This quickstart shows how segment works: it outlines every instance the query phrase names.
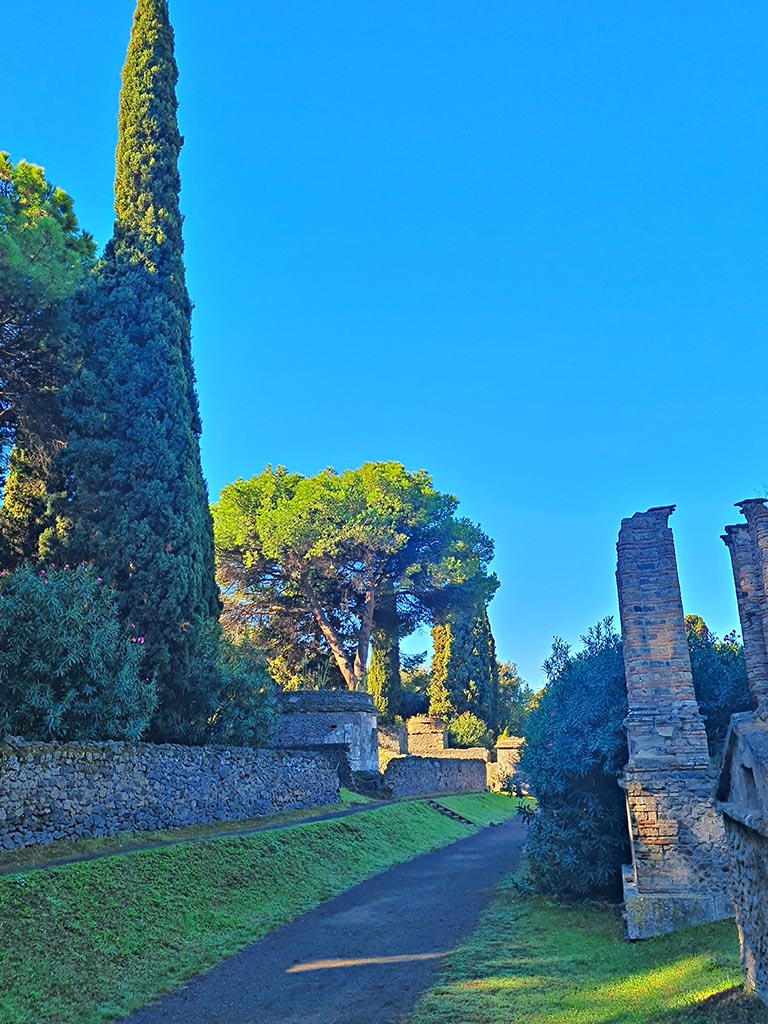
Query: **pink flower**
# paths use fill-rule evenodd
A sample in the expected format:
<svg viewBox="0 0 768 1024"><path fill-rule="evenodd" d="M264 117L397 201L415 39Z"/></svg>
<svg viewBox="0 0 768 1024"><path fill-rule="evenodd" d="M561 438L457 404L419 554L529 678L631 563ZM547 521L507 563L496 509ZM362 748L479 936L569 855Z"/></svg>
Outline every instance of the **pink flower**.
<svg viewBox="0 0 768 1024"><path fill-rule="evenodd" d="M144 642L145 642L143 637L139 637L138 640L139 644L144 644Z"/></svg>
<svg viewBox="0 0 768 1024"><path fill-rule="evenodd" d="M97 578L97 583L103 583L102 578Z"/></svg>

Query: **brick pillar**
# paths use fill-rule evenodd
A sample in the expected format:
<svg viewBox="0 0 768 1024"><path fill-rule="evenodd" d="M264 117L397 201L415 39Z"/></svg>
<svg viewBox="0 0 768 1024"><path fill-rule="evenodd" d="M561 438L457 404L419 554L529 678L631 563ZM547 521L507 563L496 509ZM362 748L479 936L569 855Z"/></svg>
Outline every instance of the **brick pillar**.
<svg viewBox="0 0 768 1024"><path fill-rule="evenodd" d="M713 800L714 778L709 760L705 730L694 693L673 539L667 520L676 506L662 506L623 520L618 541L617 581L629 710L625 723L630 753L623 783L626 793L633 863L624 870L624 894L628 938L640 938L670 932L681 926L732 916L724 869L724 829Z"/></svg>
<svg viewBox="0 0 768 1024"><path fill-rule="evenodd" d="M730 552L742 634L749 687L760 715L768 713L768 649L764 625L766 614L766 595L751 532L747 523L725 526L725 533L722 538Z"/></svg>
<svg viewBox="0 0 768 1024"><path fill-rule="evenodd" d="M747 632L755 645L758 631L754 619L760 622L763 638L763 649L768 652L768 509L763 498L754 498L735 503L747 520L746 525L751 545L752 593L748 608L747 627L742 616L739 580L736 581L737 597L745 649L745 658L747 658ZM757 705L757 713L763 716L768 714L768 656L763 664L758 661L753 672L747 660L749 686ZM734 528L726 527L726 536Z"/></svg>

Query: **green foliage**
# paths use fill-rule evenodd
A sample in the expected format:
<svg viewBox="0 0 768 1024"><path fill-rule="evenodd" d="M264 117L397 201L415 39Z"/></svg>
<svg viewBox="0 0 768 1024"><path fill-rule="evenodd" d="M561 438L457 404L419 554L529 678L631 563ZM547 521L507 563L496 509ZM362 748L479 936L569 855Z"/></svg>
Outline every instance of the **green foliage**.
<svg viewBox="0 0 768 1024"><path fill-rule="evenodd" d="M499 683L497 727L500 735L513 736L524 736L529 715L538 703L537 694L520 678L516 665L510 662L504 662L497 665Z"/></svg>
<svg viewBox="0 0 768 1024"><path fill-rule="evenodd" d="M452 636L449 626L444 623L436 623L432 629L433 655L428 691L429 699L429 714L447 720L454 712L448 687L448 666L450 661Z"/></svg>
<svg viewBox="0 0 768 1024"><path fill-rule="evenodd" d="M133 1011L335 895L392 866L470 835L472 830L421 803L409 802L374 809L349 817L238 837L225 837L63 866L56 870L0 877L0 930L4 939L0 961L0 1023L10 1024L95 1024Z"/></svg>
<svg viewBox="0 0 768 1024"><path fill-rule="evenodd" d="M155 686L139 668L145 639L135 632L127 637L119 625L114 596L90 566L35 569L25 564L13 573L0 574L0 732L38 740L138 739L148 723L156 702Z"/></svg>
<svg viewBox="0 0 768 1024"><path fill-rule="evenodd" d="M390 724L401 711L401 673L398 629L399 625L394 590L382 594L378 607L374 611L373 619L371 660L366 679L366 688L372 696L379 715L379 720Z"/></svg>
<svg viewBox="0 0 768 1024"><path fill-rule="evenodd" d="M401 655L400 715L403 720L418 715L427 715L429 711L429 699L428 690L430 683L430 673L424 666L427 655L425 651L414 655Z"/></svg>
<svg viewBox="0 0 768 1024"><path fill-rule="evenodd" d="M730 719L733 713L752 709L753 703L748 685L743 650L734 633L730 633L720 640L709 630L701 617L694 615L684 617L690 656L694 687L700 710L704 718L710 756L715 760L719 759Z"/></svg>
<svg viewBox="0 0 768 1024"><path fill-rule="evenodd" d="M309 478L268 467L260 476L226 486L213 509L219 576L225 596L227 628L235 634L248 635L289 665L330 651L348 688L355 689L365 677L369 645L374 631L387 638L388 647L452 602L485 599L492 594L498 583L487 571L494 545L476 525L456 518L456 498L436 492L426 472L409 473L399 463L370 463L340 474L331 469ZM386 676L390 702L399 682L392 658Z"/></svg>
<svg viewBox="0 0 768 1024"><path fill-rule="evenodd" d="M458 748L465 748L481 746L490 746L492 741L491 735L485 722L468 710L449 720L446 725L446 731L450 739L450 746Z"/></svg>
<svg viewBox="0 0 768 1024"><path fill-rule="evenodd" d="M0 153L0 491L5 479L8 453L15 444L20 447L12 488L6 488L0 520L0 558L8 568L35 551L41 526L40 514L49 462L61 435L56 393L67 368L62 359L61 340L69 322L69 299L92 262L95 248L91 236L79 229L70 196L47 181L43 169L21 160L15 167L6 153Z"/></svg>
<svg viewBox="0 0 768 1024"><path fill-rule="evenodd" d="M562 640L555 640L550 658L543 664L549 680L538 707L529 716L521 765L539 808L531 825L528 844L533 879L538 891L557 897L574 898L592 895L618 895L621 865L629 854L624 795L616 781L627 760L627 743L623 723L628 710L621 641L609 617L590 629L582 639L583 649L574 654Z"/></svg>
<svg viewBox="0 0 768 1024"><path fill-rule="evenodd" d="M430 691L430 713L443 717L470 712L497 726L499 681L494 642L486 607L482 605L457 607L444 620L433 627L433 646L432 681Z"/></svg>
<svg viewBox="0 0 768 1024"><path fill-rule="evenodd" d="M94 561L115 590L122 617L135 623L146 640L146 664L158 681L159 705L150 738L160 741L183 735L191 728L190 709L207 709L210 695L195 692L209 683L195 668L205 656L204 631L218 618L219 602L214 573L212 528L199 453L200 422L191 355L190 332L191 306L185 285L177 161L182 142L176 119L176 68L165 0L139 0L123 73L115 187L116 230L103 259L78 299L68 355L77 372L63 394L68 442L58 467L64 489L54 500L55 526L40 542L58 559Z"/></svg>
<svg viewBox="0 0 768 1024"><path fill-rule="evenodd" d="M222 634L219 624L210 624L203 632L198 652L191 662L193 684L189 686L184 719L180 721L175 714L158 718L157 725L170 741L191 744L219 744L257 747L263 744L277 713L275 689L261 652L246 643L236 644Z"/></svg>

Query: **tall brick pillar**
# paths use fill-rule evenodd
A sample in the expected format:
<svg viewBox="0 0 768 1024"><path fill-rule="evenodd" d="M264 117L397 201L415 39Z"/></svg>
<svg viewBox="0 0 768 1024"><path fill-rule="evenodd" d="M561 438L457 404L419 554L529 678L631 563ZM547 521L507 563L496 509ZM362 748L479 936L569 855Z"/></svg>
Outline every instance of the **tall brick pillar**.
<svg viewBox="0 0 768 1024"><path fill-rule="evenodd" d="M624 777L633 862L624 869L624 894L627 937L642 938L667 933L683 926L733 916L724 866L724 828L714 803L714 775L709 762L705 729L694 694L673 539L667 520L676 506L663 506L623 520L618 541L617 581L629 710L625 723L630 754Z"/></svg>
<svg viewBox="0 0 768 1024"><path fill-rule="evenodd" d="M729 550L732 564L749 686L759 712L765 715L768 710L768 648L764 624L766 616L766 595L753 538L748 523L725 526L725 534L722 538Z"/></svg>
<svg viewBox="0 0 768 1024"><path fill-rule="evenodd" d="M765 499L754 498L736 503L748 522L732 526L726 526L724 539L731 555L750 691L755 701L758 715L762 717L768 716L768 510Z"/></svg>

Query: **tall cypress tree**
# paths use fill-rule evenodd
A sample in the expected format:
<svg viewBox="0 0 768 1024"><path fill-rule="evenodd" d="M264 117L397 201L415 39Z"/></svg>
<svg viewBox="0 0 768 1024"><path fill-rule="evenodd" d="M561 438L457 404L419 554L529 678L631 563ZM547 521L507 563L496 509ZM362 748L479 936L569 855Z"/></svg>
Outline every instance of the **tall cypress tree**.
<svg viewBox="0 0 768 1024"><path fill-rule="evenodd" d="M178 158L183 141L178 129L173 33L165 0L138 0L122 80L116 161L114 234L92 279L80 297L70 350L80 372L63 396L69 436L61 467L64 490L55 504L58 517L50 546L71 560L93 561L106 581L114 585L120 610L146 640L145 667L157 677L160 704L151 729L152 739L185 739L201 704L194 695L200 680L201 639L218 615L220 605L215 581L212 528L198 445L201 426L191 355L191 305L185 284Z"/></svg>
<svg viewBox="0 0 768 1024"><path fill-rule="evenodd" d="M394 590L384 595L374 614L374 623L371 640L372 644L371 660L367 676L367 688L373 699L382 722L392 722L400 712L401 688L399 638L398 630L399 624Z"/></svg>
<svg viewBox="0 0 768 1024"><path fill-rule="evenodd" d="M471 712L493 727L497 718L498 692L499 684L495 645L485 604L478 607L457 609L433 627L433 655L430 688L430 714Z"/></svg>

